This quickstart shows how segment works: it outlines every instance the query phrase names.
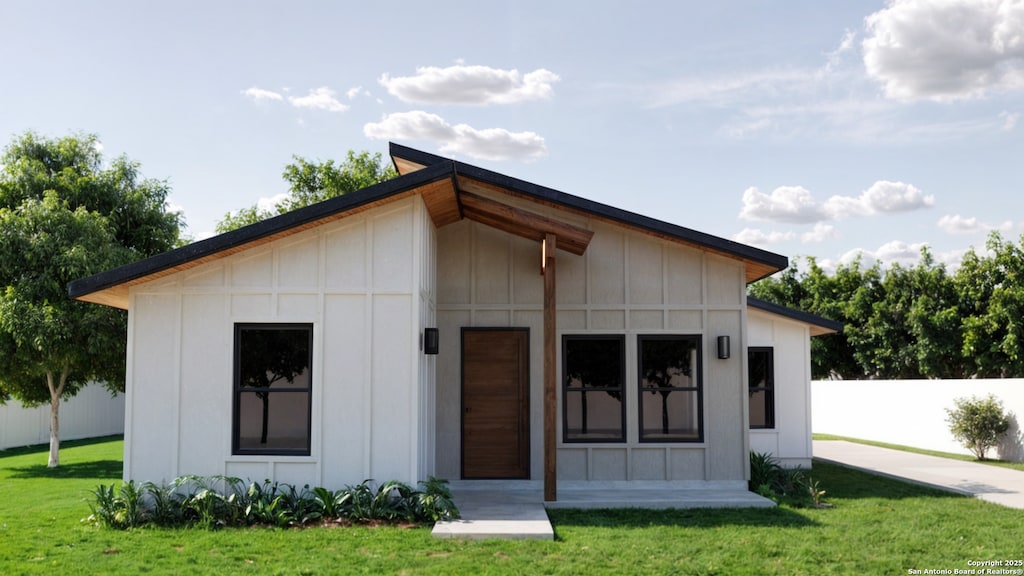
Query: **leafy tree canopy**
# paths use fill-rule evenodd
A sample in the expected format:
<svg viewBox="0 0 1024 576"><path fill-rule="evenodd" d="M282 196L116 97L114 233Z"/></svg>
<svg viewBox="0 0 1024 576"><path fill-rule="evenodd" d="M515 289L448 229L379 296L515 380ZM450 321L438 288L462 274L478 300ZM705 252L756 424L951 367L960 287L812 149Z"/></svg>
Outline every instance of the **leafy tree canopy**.
<svg viewBox="0 0 1024 576"><path fill-rule="evenodd" d="M357 153L349 149L346 159L339 163L329 160L322 162L312 162L297 156L293 156L293 162L286 166L282 176L289 185L289 195L272 209L265 209L256 204L225 216L216 226L217 233L223 233L338 196L365 188L398 176L394 168L385 163L380 153L374 154L364 151Z"/></svg>
<svg viewBox="0 0 1024 576"><path fill-rule="evenodd" d="M752 296L843 322L844 333L812 339L812 370L815 378L929 378L1024 377L1024 237L1015 245L994 232L988 240L986 254L980 255L972 249L965 256L960 267L952 275L924 248L918 263L912 267L894 265L884 269L879 262L865 269L859 260L840 265L830 276L812 259L808 259L809 270L803 273L796 264L778 275L753 284L749 291Z"/></svg>
<svg viewBox="0 0 1024 576"><path fill-rule="evenodd" d="M29 405L51 403L51 467L58 463L59 432L58 415L60 399L71 397L89 381L101 381L113 390L124 390L125 371L126 316L122 311L69 300L66 291L67 282L170 249L179 242L181 215L166 210L167 183L140 177L138 164L122 156L105 164L96 135L75 135L51 140L30 132L14 138L0 157L0 402L10 397Z"/></svg>

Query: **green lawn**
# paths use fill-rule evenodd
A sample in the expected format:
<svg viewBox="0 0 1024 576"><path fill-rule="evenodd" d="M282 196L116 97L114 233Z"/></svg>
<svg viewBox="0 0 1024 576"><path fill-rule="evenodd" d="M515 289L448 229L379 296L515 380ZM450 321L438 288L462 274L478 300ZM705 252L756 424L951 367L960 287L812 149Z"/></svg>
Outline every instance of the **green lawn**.
<svg viewBox="0 0 1024 576"><path fill-rule="evenodd" d="M822 483L834 508L682 511L551 511L558 539L554 542L465 541L433 539L428 528L316 528L299 530L229 529L220 531L147 529L119 532L80 523L89 511L84 499L94 486L120 479L122 442L118 438L91 442L65 443L60 470L47 470L45 448L0 452L0 574L410 574L907 574L908 569L968 569L968 560L1004 560L1024 558L1024 512L816 462L812 476Z"/></svg>
<svg viewBox="0 0 1024 576"><path fill-rule="evenodd" d="M914 453L971 462L1008 468L1017 470L1024 471L1024 462L1016 462L997 460L988 460L980 461L970 455L944 452L924 449L907 446L828 434L813 434L813 440L839 440L897 450Z"/></svg>

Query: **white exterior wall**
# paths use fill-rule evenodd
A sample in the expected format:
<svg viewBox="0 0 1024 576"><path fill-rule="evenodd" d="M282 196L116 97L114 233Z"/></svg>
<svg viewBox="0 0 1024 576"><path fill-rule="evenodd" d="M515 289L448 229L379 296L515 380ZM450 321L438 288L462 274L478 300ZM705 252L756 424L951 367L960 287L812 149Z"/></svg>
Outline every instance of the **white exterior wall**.
<svg viewBox="0 0 1024 576"><path fill-rule="evenodd" d="M965 454L972 454L954 439L949 430L946 409L952 409L956 398L984 397L991 393L1002 402L1005 409L1013 414L1011 425L1001 445L990 453L989 457L1024 462L1024 379L977 379L973 380L875 380L871 381L831 380L813 382L813 429L815 433L831 434L940 451Z"/></svg>
<svg viewBox="0 0 1024 576"><path fill-rule="evenodd" d="M125 400L122 394L112 395L103 385L90 384L79 391L78 395L60 404L60 437L61 441L119 434L124 433L124 420ZM50 436L50 407L48 403L34 408L26 408L16 400L12 400L0 407L0 449L48 443Z"/></svg>
<svg viewBox="0 0 1024 576"><path fill-rule="evenodd" d="M417 334L432 321L433 276L423 269L432 267L434 230L420 198L410 197L131 288L129 320L129 354L124 478L163 482L183 474L223 474L256 480L264 479L337 488L369 478L415 482L431 473L431 456L420 439L430 426L420 409L432 385L432 362L419 350ZM231 448L234 324L255 322L313 323L311 456L232 456Z"/></svg>
<svg viewBox="0 0 1024 576"><path fill-rule="evenodd" d="M743 264L609 224L501 196L500 200L596 231L586 254L579 257L560 250L557 255L559 375L561 371L561 337L566 334L625 334L627 443L558 443L558 477L560 481L745 481L747 471L746 398L746 361L742 354L745 293ZM437 475L459 479L461 458L460 336L462 327L524 327L530 330L530 439L531 479L541 479L543 467L543 278L540 273L540 244L468 220L438 229L438 320L442 342L437 374ZM661 333L702 335L704 443L640 443L638 439L636 335ZM729 334L734 352L730 360L716 359L715 337ZM561 441L561 410L558 406L558 428Z"/></svg>
<svg viewBox="0 0 1024 576"><path fill-rule="evenodd" d="M767 346L773 348L775 388L775 429L750 429L750 451L773 454L785 467L810 467L812 455L811 418L811 401L810 334L807 325L753 308L748 308L748 346Z"/></svg>

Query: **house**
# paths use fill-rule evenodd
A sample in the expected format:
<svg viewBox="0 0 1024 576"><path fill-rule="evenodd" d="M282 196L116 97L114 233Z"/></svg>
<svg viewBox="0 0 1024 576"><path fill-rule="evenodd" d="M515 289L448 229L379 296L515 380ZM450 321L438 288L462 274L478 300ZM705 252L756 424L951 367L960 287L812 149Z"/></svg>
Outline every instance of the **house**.
<svg viewBox="0 0 1024 576"><path fill-rule="evenodd" d="M556 500L558 482L670 482L687 486L744 486L748 473L748 318L760 318L761 310L748 312L746 285L787 267L783 256L618 209L393 143L389 149L399 178L69 284L72 298L129 310L124 478L159 481L185 474L216 475L336 487L366 479L416 481L431 475L452 479L543 479L545 500ZM805 363L808 346L776 331L772 346L799 346ZM767 323L780 314L769 309Z"/></svg>
<svg viewBox="0 0 1024 576"><path fill-rule="evenodd" d="M749 296L747 300L748 362L748 403L751 451L771 454L785 467L810 467L812 458L811 383L810 338L842 331L842 324L818 316L784 307Z"/></svg>

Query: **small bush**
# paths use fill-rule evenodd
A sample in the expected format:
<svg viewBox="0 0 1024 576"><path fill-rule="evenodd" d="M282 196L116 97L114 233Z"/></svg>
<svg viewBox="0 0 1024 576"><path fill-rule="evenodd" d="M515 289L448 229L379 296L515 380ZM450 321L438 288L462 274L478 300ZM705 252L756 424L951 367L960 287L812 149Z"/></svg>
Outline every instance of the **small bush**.
<svg viewBox="0 0 1024 576"><path fill-rule="evenodd" d="M819 508L830 506L823 502L822 497L825 493L818 482L807 476L802 469L784 469L771 454L751 452L750 457L751 480L747 483L749 490L778 503L784 503L798 508L805 507L814 507Z"/></svg>
<svg viewBox="0 0 1024 576"><path fill-rule="evenodd" d="M998 444L1000 436L1008 430L1011 421L1003 408L1002 402L990 394L984 400L973 396L969 399L961 398L954 399L955 409L946 409L948 422L953 436L972 452L978 460L985 460L987 451Z"/></svg>
<svg viewBox="0 0 1024 576"><path fill-rule="evenodd" d="M186 525L211 529L226 526L265 525L281 527L300 526L322 521L345 520L352 522L410 522L425 523L458 517L458 510L447 487L447 481L432 477L419 483L422 491L393 480L376 487L371 480L333 492L324 488L297 488L293 485L266 480L262 483L251 482L247 486L241 479L221 476L205 477L190 475L177 478L169 485L158 485L148 482L138 486L132 480L119 487L101 485L92 492L91 514L85 521L116 529L127 529L149 524L168 527Z"/></svg>

